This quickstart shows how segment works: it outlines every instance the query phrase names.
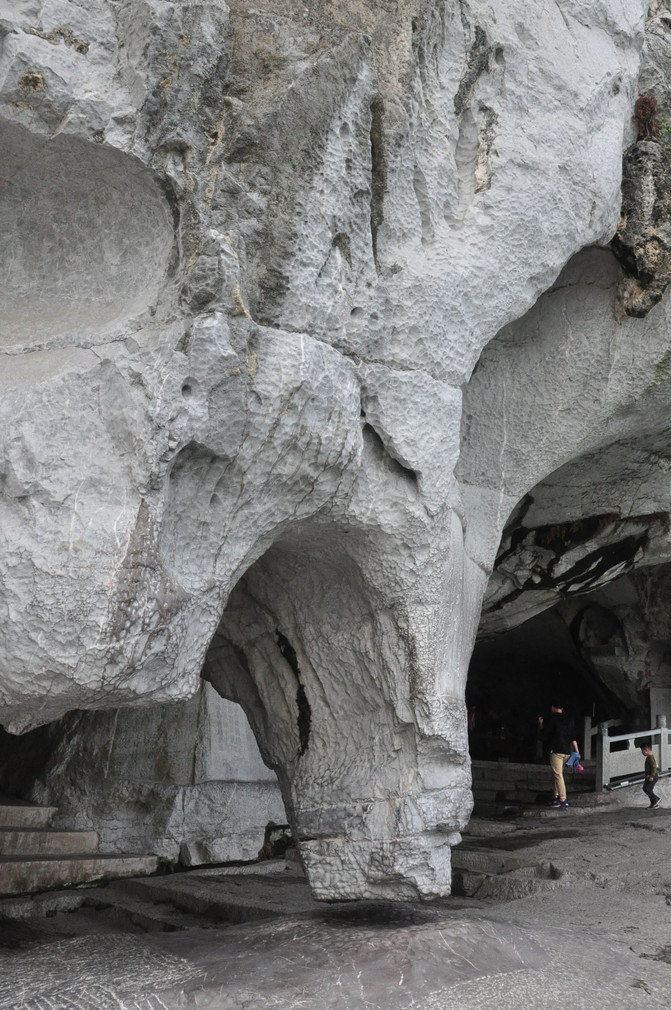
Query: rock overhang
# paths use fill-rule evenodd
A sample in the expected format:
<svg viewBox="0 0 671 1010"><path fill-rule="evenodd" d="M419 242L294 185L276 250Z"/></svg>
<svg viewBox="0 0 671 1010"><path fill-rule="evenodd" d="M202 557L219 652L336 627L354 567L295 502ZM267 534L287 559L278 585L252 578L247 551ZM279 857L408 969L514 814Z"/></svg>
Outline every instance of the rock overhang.
<svg viewBox="0 0 671 1010"><path fill-rule="evenodd" d="M516 499L545 474L555 456L540 449L522 476L514 458L503 479L496 458L501 436L468 423L474 445L460 450L461 388L481 361L466 392L470 415L495 418L496 399L477 390L487 346L502 326L524 314L582 246L607 241L616 227L622 146L628 142L646 5L562 3L548 16L512 2L495 17L478 4L405 3L391 20L356 2L338 7L229 3L182 10L132 2L88 7L55 0L38 15L29 1L5 18L0 115L9 132L73 168L65 182L83 178L78 213L93 205L110 242L101 271L88 240L61 249L61 315L37 291L32 307L40 345L8 362L18 378L8 399L2 506L5 511L3 721L18 730L71 708L162 700L193 693L213 636L227 626L230 670L219 670L219 689L244 701L268 761L277 767L316 890L321 897L449 892L449 847L469 813L463 686L481 600L507 513ZM345 657L379 721L372 736L365 706L347 725L361 770L335 782L330 768L337 727L347 720L347 688L334 673ZM314 714L312 751L300 737L296 686L277 643L280 632L310 673L303 692ZM21 183L39 195L41 218L76 196L36 160ZM257 586L246 610L234 604L241 577ZM337 619L329 642L319 636L327 597ZM96 207L112 175L123 181L118 198ZM462 478L471 450L485 481ZM350 847L337 833L337 810L344 810ZM527 367L525 348L501 370ZM352 656L347 628L358 628L361 644ZM269 627L248 639L263 615ZM592 389L604 380L598 359ZM320 839L311 838L317 806Z"/></svg>

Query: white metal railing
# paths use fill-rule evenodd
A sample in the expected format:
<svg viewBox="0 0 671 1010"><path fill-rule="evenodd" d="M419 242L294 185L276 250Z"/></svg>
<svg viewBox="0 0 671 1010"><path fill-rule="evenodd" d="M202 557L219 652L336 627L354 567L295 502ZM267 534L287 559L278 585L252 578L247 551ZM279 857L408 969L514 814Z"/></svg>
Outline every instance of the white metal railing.
<svg viewBox="0 0 671 1010"><path fill-rule="evenodd" d="M667 727L665 714L657 717L657 728L614 736L608 736L608 723L601 723L598 728L596 755L596 791L601 791L611 787L612 781L629 776L635 776L642 780L645 760L640 751L641 742L649 742L657 761L660 774L668 773L671 761L671 748L669 744L669 731ZM612 750L612 746L626 741L626 748Z"/></svg>

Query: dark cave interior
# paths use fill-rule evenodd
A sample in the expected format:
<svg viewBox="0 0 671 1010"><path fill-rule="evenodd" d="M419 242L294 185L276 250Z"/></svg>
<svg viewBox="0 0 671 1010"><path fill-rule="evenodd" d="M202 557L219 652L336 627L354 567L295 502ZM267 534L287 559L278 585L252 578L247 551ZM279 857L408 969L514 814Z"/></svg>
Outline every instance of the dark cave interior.
<svg viewBox="0 0 671 1010"><path fill-rule="evenodd" d="M564 710L574 719L578 744L584 754L583 719L589 715L593 722L619 718L626 719L629 714L623 702L603 684L574 639L570 625L553 608L502 634L478 640L470 664L466 694L469 717L469 742L471 757L480 760L505 759L532 763L542 757L538 745L538 716L547 717L553 700L563 702Z"/></svg>

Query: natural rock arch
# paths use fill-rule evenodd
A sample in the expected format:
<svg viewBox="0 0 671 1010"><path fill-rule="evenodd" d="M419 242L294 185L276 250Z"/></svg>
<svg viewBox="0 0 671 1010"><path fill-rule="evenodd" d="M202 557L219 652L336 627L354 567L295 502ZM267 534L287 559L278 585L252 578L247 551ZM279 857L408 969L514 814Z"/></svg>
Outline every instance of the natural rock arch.
<svg viewBox="0 0 671 1010"><path fill-rule="evenodd" d="M415 643L407 630L404 598L395 598L383 556L355 532L313 523L280 539L246 573L232 593L208 654L203 674L220 692L244 705L266 761L277 770L287 808L315 893L322 898L427 896L444 893L449 870L449 849L468 815L468 770L465 758L462 703L446 686L436 691L442 707L440 719L429 711L430 702L416 681Z"/></svg>

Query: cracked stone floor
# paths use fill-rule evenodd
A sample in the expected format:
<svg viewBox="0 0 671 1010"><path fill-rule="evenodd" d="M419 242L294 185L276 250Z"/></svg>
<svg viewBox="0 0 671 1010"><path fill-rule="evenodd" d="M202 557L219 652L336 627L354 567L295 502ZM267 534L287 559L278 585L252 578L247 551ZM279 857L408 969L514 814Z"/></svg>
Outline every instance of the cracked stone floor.
<svg viewBox="0 0 671 1010"><path fill-rule="evenodd" d="M578 1010L603 1005L612 1010L667 1008L671 1005L671 810L624 808L577 817L566 811L558 818L472 825L486 837L469 838L466 844L526 855L558 868L558 885L517 900L458 898L422 905L356 902L317 907L298 878L279 875L273 886L273 917L230 925L215 911L231 881L210 868L177 875L162 886L213 898L209 916L190 913L171 931L149 931L113 909L86 907L34 919L0 919L0 1010L175 1010L189 1007L216 1010L484 1010ZM236 885L257 908L264 903L263 884L237 879Z"/></svg>

